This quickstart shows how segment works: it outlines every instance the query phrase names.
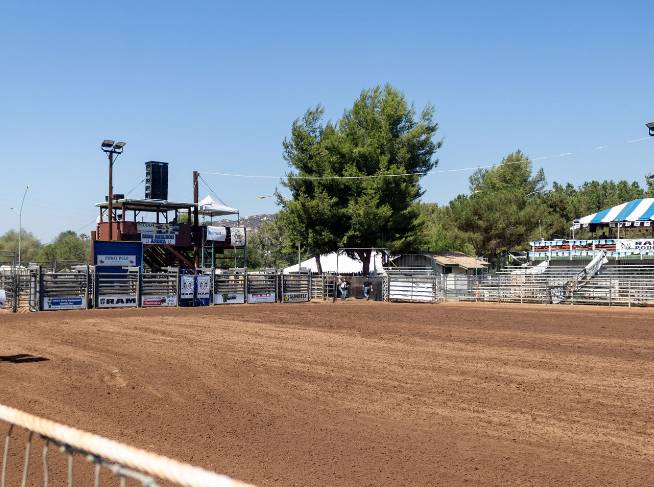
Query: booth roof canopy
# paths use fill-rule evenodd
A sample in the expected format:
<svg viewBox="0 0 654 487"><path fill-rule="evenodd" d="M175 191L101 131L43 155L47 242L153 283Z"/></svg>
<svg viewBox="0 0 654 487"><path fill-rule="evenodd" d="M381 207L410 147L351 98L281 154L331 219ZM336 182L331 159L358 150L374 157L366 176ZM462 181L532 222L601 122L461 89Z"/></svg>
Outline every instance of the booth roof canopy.
<svg viewBox="0 0 654 487"><path fill-rule="evenodd" d="M126 198L114 200L114 208L119 209L124 206L126 210L149 211L170 211L178 209L184 209L191 208L195 205L192 203L174 202L164 200L146 199L131 199ZM96 207L103 208L108 208L108 202L104 201L96 204Z"/></svg>
<svg viewBox="0 0 654 487"><path fill-rule="evenodd" d="M654 198L643 198L634 200L609 208L605 209L579 219L574 222L585 226L591 224L607 224L615 222L624 222L647 221L654 220Z"/></svg>
<svg viewBox="0 0 654 487"><path fill-rule="evenodd" d="M238 214L239 210L228 206L223 202L219 199L215 199L210 196L207 196L199 202L199 214L207 216L216 216Z"/></svg>

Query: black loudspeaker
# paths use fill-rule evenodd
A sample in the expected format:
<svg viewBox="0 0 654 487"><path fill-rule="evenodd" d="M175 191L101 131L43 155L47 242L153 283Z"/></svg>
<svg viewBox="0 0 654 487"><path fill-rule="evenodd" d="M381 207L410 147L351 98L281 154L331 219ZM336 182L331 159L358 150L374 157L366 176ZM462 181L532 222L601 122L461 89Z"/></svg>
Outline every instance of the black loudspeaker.
<svg viewBox="0 0 654 487"><path fill-rule="evenodd" d="M149 161L145 163L146 167L145 199L168 200L168 162Z"/></svg>

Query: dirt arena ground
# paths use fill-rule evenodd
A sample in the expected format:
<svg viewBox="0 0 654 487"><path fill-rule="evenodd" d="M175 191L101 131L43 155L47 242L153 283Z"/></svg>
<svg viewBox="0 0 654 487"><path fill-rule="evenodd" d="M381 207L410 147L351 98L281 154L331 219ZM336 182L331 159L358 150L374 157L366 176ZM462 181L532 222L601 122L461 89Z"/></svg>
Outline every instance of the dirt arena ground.
<svg viewBox="0 0 654 487"><path fill-rule="evenodd" d="M460 304L422 305L348 302L289 305L250 305L194 309L63 312L0 316L0 402L263 486L498 485L652 485L654 481L654 310L604 308Z"/></svg>

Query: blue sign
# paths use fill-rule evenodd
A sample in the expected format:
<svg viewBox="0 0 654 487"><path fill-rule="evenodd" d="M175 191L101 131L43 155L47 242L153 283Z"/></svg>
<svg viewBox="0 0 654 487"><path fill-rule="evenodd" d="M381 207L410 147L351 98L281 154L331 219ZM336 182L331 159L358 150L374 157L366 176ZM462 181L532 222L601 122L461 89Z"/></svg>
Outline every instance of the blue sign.
<svg viewBox="0 0 654 487"><path fill-rule="evenodd" d="M143 259L143 244L140 242L129 242L97 241L93 241L93 254L94 264L98 272L125 272L127 267L142 267Z"/></svg>
<svg viewBox="0 0 654 487"><path fill-rule="evenodd" d="M61 310L82 309L86 308L86 298L82 296L70 296L68 297L44 297L43 306L43 310Z"/></svg>

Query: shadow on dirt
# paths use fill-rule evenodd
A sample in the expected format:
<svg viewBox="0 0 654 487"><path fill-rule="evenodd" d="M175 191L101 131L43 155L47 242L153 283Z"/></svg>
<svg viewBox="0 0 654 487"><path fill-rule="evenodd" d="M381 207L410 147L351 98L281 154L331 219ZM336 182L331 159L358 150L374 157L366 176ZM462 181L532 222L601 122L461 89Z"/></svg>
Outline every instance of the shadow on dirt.
<svg viewBox="0 0 654 487"><path fill-rule="evenodd" d="M49 359L45 357L35 356L28 354L17 354L15 355L8 355L4 356L0 355L0 362L7 362L17 364L38 362L49 361Z"/></svg>

